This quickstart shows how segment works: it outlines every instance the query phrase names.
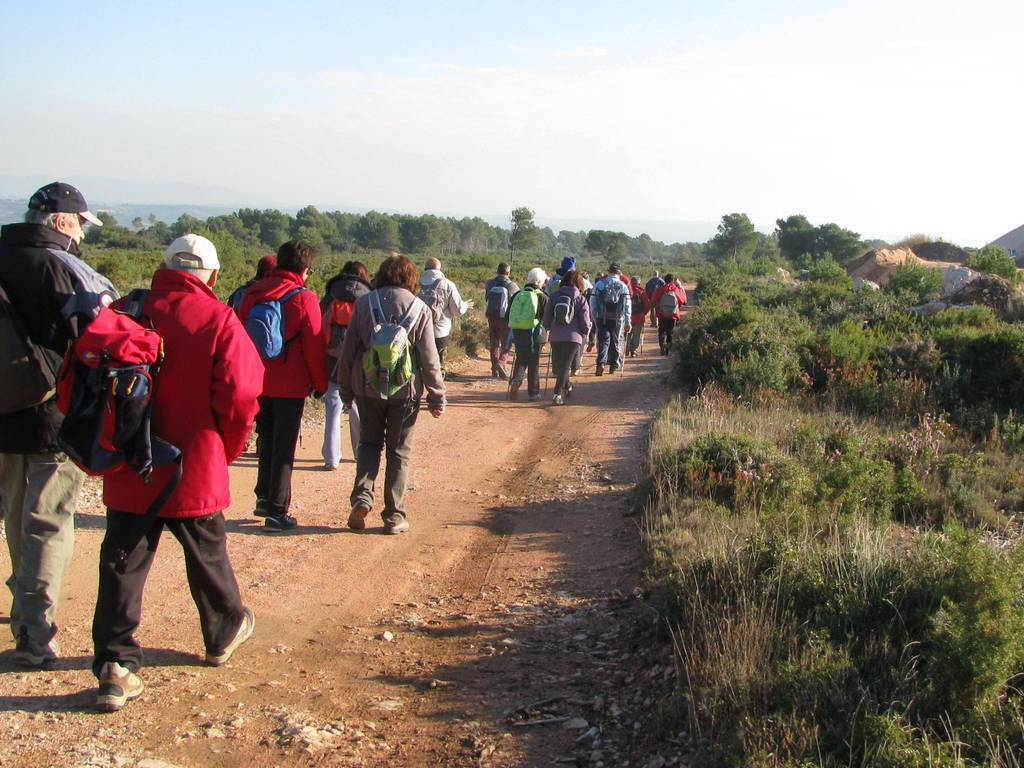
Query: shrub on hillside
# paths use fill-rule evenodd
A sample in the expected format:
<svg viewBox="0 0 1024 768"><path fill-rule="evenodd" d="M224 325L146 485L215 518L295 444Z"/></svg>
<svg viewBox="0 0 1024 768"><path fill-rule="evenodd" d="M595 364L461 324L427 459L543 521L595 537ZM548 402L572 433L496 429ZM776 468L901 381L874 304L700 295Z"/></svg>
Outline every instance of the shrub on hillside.
<svg viewBox="0 0 1024 768"><path fill-rule="evenodd" d="M927 267L913 261L907 261L897 267L885 287L886 292L907 297L918 304L938 298L942 291L942 272L938 269Z"/></svg>

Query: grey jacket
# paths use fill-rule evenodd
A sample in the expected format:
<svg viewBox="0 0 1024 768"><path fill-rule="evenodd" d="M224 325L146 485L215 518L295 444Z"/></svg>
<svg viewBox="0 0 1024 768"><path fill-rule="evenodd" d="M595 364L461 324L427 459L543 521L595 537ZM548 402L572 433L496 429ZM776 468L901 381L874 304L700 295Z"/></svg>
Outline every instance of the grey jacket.
<svg viewBox="0 0 1024 768"><path fill-rule="evenodd" d="M367 388L363 366L363 356L370 349L372 332L374 323L370 303L372 293L379 295L382 312L390 319L400 320L414 303L420 304L420 313L409 335L414 348L414 362L415 376L406 389L390 399L411 399L419 402L426 388L428 406L443 407L445 403L445 385L441 375L439 359L434 339L434 329L430 311L418 298L404 288L384 287L361 297L356 301L353 317L346 333L335 373L335 380L339 387L342 400L347 403L358 397L379 397L374 390Z"/></svg>

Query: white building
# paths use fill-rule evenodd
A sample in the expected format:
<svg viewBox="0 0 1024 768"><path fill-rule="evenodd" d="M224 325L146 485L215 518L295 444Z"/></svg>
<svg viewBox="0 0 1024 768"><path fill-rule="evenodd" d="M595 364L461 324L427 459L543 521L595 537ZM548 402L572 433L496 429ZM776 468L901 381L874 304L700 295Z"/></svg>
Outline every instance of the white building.
<svg viewBox="0 0 1024 768"><path fill-rule="evenodd" d="M1019 260L1024 253L1024 226L1020 226L989 244L1001 247L1008 252L1011 257L1015 260Z"/></svg>

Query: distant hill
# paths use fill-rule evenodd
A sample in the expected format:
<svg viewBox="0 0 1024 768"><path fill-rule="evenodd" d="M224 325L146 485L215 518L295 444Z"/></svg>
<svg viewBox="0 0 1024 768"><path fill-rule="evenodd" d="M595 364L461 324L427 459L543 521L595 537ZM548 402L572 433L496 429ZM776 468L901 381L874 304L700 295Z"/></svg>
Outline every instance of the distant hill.
<svg viewBox="0 0 1024 768"><path fill-rule="evenodd" d="M220 206L211 206L180 204L109 204L102 202L94 203L90 201L90 207L95 211L103 211L111 213L121 225L130 226L133 219L138 217L148 224L148 218L152 213L157 219L171 224L185 213L200 219L233 212L235 208ZM0 199L0 224L4 224L22 221L26 208L26 200Z"/></svg>

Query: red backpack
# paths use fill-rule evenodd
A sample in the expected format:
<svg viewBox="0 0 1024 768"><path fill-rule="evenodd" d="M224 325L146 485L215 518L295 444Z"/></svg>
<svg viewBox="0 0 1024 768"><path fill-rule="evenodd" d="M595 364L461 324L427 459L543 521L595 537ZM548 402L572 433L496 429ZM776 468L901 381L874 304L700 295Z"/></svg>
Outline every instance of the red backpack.
<svg viewBox="0 0 1024 768"><path fill-rule="evenodd" d="M115 554L115 564L122 573L128 555L149 528L151 522L172 494L181 477L181 454L178 448L152 435L150 428L152 405L160 367L164 357L163 340L141 313L149 291L136 289L125 298L120 309L105 306L74 343L65 357L57 385L57 407L65 416L57 437L60 445L76 465L90 475L104 475L125 465L149 483L153 468L176 463L178 468L136 525L137 537L126 535Z"/></svg>

